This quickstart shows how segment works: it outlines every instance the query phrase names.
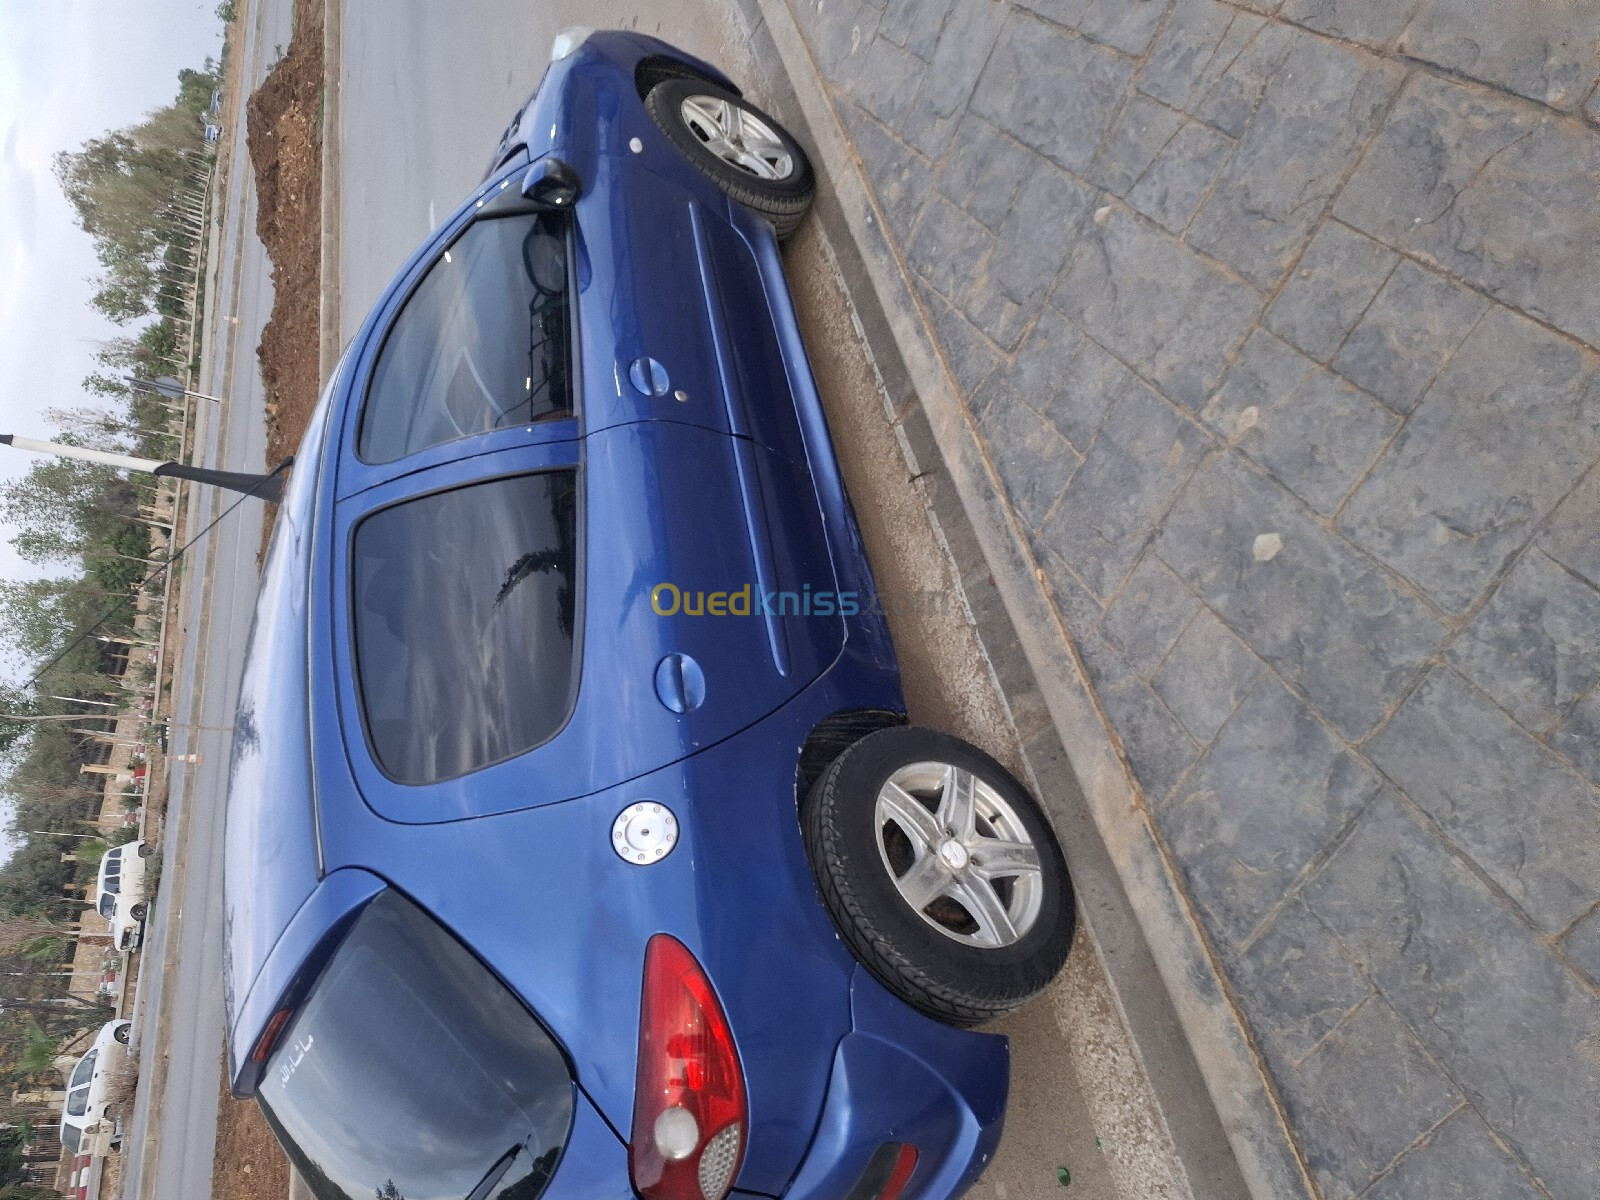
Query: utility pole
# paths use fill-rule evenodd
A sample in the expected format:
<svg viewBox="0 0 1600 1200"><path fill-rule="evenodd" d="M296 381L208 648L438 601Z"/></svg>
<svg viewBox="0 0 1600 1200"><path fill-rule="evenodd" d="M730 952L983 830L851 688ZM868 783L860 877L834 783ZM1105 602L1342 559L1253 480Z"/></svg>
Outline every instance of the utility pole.
<svg viewBox="0 0 1600 1200"><path fill-rule="evenodd" d="M281 499L284 482L282 473L257 474L222 471L170 461L166 462L28 438L17 435L0 434L0 443L24 450L93 462L120 469L144 472L159 477L174 477L256 496L274 504Z"/></svg>

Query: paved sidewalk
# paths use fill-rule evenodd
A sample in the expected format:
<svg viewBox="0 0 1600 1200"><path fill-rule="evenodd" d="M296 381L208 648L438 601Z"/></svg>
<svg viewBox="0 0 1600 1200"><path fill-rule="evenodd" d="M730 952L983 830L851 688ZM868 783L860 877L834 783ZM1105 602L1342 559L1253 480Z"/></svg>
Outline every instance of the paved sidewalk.
<svg viewBox="0 0 1600 1200"><path fill-rule="evenodd" d="M1408 1200L1594 1196L1600 1162L1600 491L1600 96L1600 3L1572 0L785 0L874 191L874 201L1134 783L1138 805L1205 938L1194 972L1219 971L1306 1177L1278 1180L1279 1193Z"/></svg>

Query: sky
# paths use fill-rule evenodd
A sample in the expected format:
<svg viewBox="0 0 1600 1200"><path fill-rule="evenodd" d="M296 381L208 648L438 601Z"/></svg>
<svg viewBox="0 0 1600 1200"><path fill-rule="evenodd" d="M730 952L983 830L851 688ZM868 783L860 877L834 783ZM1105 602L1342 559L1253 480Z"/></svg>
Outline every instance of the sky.
<svg viewBox="0 0 1600 1200"><path fill-rule="evenodd" d="M92 356L99 342L126 332L98 315L89 305L98 268L90 238L80 230L51 170L56 151L78 149L88 139L131 124L175 98L179 68L202 66L206 57L220 58L222 26L209 0L0 0L0 432L49 437L44 410L85 402L81 380L95 369ZM45 573L17 557L9 542L14 531L0 522L0 579L29 578ZM0 446L0 481L25 473L32 455ZM21 665L0 655L0 676L17 678ZM11 856L10 839L0 832L0 862ZM0 825L10 814L0 808Z"/></svg>
<svg viewBox="0 0 1600 1200"><path fill-rule="evenodd" d="M202 66L206 56L220 57L222 26L211 0L0 0L0 432L49 437L44 410L85 402L81 380L95 369L92 356L99 342L129 332L104 319L88 306L98 268L90 238L80 230L52 172L52 158L59 150L76 150L88 139L130 124L175 98L179 68ZM13 531L0 524L0 579L26 578L43 573L18 559L9 543ZM0 481L25 473L31 455L0 446Z"/></svg>

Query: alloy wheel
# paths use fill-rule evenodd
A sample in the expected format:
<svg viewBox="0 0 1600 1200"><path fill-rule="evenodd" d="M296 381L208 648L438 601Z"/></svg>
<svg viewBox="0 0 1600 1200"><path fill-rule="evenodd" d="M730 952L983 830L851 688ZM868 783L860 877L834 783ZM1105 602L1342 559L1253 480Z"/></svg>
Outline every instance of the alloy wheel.
<svg viewBox="0 0 1600 1200"><path fill-rule="evenodd" d="M722 98L701 94L692 94L681 100L680 111L684 123L710 152L729 165L763 180L778 182L789 178L795 171L794 159L777 133L760 117Z"/></svg>
<svg viewBox="0 0 1600 1200"><path fill-rule="evenodd" d="M1039 851L1019 814L995 788L973 773L944 762L916 762L897 769L878 791L875 816L879 855L903 901L927 924L956 941L986 949L1012 945L1027 935L1039 918L1044 891Z"/></svg>

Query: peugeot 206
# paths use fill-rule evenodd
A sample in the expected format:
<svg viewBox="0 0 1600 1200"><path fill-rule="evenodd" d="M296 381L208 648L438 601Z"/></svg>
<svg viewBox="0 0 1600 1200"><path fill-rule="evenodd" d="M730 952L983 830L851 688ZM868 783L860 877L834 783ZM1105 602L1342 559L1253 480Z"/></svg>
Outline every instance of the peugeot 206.
<svg viewBox="0 0 1600 1200"><path fill-rule="evenodd" d="M407 262L352 342L313 416L284 494L263 575L235 725L226 848L226 994L232 1091L257 1100L299 1173L321 1200L532 1200L953 1197L974 1181L999 1142L1010 1076L1007 1040L969 1028L1014 1008L1048 984L1065 960L1075 919L1067 868L1040 807L994 759L950 736L908 725L897 663L802 344L778 249L811 203L815 177L800 144L714 68L644 35L564 30L541 86L504 132L485 181Z"/></svg>

